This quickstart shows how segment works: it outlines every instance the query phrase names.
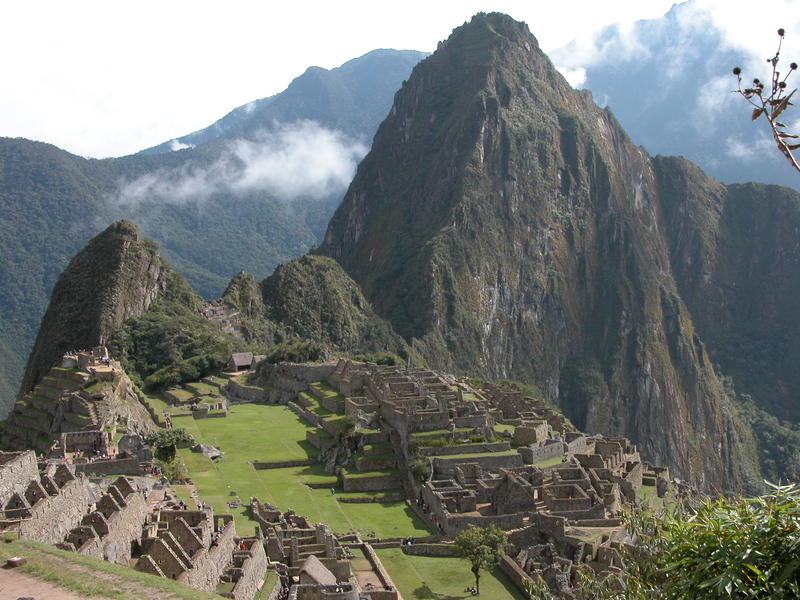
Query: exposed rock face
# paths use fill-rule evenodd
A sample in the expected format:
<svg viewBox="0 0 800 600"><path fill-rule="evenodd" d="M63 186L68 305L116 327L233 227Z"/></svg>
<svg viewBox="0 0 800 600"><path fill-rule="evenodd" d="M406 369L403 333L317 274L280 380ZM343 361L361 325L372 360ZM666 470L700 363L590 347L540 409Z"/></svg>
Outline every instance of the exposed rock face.
<svg viewBox="0 0 800 600"><path fill-rule="evenodd" d="M456 30L438 51L418 65L401 91L331 223L320 253L336 258L362 288L367 299L436 368L532 380L583 430L630 436L647 460L670 465L678 475L706 487L736 488L757 483L752 437L731 408L673 277L673 243L680 220L666 216L675 199L667 197L664 161L654 159L632 144L611 113L596 106L588 93L573 91L540 50L526 26L501 14L480 15ZM693 168L678 161L672 167L678 170Z"/></svg>
<svg viewBox="0 0 800 600"><path fill-rule="evenodd" d="M156 243L142 237L135 225L124 220L114 223L91 240L72 260L57 282L49 306L41 323L33 350L29 357L20 393L28 392L60 359L64 352L71 349L88 348L104 343L115 329L119 328L125 319L142 313L165 291L176 276L166 262L159 256Z"/></svg>
<svg viewBox="0 0 800 600"><path fill-rule="evenodd" d="M797 423L800 419L800 311L800 198L800 194L788 188L755 184L725 186L710 178L695 166L682 159L659 157L654 160L657 166L665 220L668 226L671 260L674 275L700 335L725 374L733 376L738 391L750 394L773 415Z"/></svg>

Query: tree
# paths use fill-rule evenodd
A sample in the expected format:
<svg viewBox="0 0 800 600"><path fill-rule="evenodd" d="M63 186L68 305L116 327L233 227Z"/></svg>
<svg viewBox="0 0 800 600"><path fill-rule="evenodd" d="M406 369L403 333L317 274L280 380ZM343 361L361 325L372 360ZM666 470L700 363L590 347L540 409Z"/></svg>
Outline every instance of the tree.
<svg viewBox="0 0 800 600"><path fill-rule="evenodd" d="M475 584L478 594L480 590L479 585L480 569L488 569L497 564L499 559L499 547L507 542L507 534L492 524L486 527L478 527L471 525L457 536L454 541L457 555L468 560L471 564L471 570L475 577Z"/></svg>
<svg viewBox="0 0 800 600"><path fill-rule="evenodd" d="M786 131L786 125L777 119L788 107L793 105L790 100L797 90L788 91L787 80L793 71L797 70L798 65L794 62L790 63L788 71L782 78L778 68L779 58L782 42L786 32L783 28L778 29L779 41L778 48L774 56L766 60L772 66L771 83L767 88L759 78L754 78L751 87L742 88L742 68L737 66L733 69L733 73L738 79L738 89L733 91L739 94L753 106L752 119L754 121L763 115L768 122L774 139L778 148L796 170L800 173L800 160L792 153L800 147L800 143L791 144L788 140L798 139L798 135Z"/></svg>
<svg viewBox="0 0 800 600"><path fill-rule="evenodd" d="M174 459L176 454L177 446L182 445L192 444L194 441L193 437L182 427L177 429L161 429L146 436L145 443L153 449L154 455L157 459L167 464L171 463Z"/></svg>

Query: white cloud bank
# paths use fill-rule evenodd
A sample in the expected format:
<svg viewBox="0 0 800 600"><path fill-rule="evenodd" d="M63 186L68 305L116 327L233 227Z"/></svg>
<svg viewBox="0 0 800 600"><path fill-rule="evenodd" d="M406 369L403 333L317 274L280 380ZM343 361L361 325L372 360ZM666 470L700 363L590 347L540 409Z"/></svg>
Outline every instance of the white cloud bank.
<svg viewBox="0 0 800 600"><path fill-rule="evenodd" d="M263 132L254 140L239 139L229 142L220 156L209 165L200 165L191 161L176 169L163 169L120 184L115 200L122 205L134 205L144 202L153 201L177 204L208 199L211 195L224 193L234 195L255 191L263 191L280 200L289 201L299 198L319 199L334 193L342 193L352 180L358 161L368 152L365 145L337 131L331 130L311 121L302 121L289 125L276 125L268 132Z"/></svg>

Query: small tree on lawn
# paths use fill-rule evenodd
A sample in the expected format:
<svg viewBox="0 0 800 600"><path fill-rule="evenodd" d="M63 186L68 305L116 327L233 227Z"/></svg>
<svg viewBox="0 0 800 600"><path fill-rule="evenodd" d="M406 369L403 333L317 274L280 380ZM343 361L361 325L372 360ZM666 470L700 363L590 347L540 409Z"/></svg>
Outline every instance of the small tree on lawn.
<svg viewBox="0 0 800 600"><path fill-rule="evenodd" d="M471 570L475 577L476 591L480 592L479 582L481 569L489 569L498 563L499 557L499 547L507 542L507 534L493 525L485 527L476 527L470 524L467 529L459 534L454 541L457 555L468 560L471 564Z"/></svg>
<svg viewBox="0 0 800 600"><path fill-rule="evenodd" d="M194 441L193 437L183 428L177 429L161 429L148 435L145 439L145 443L151 447L156 458L166 464L170 463L174 460L178 445L192 444Z"/></svg>

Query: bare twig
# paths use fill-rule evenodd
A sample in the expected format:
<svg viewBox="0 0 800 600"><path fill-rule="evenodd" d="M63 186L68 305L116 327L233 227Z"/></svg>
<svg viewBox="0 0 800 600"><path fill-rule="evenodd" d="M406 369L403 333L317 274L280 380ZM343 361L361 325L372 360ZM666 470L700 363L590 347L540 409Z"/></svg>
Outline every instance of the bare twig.
<svg viewBox="0 0 800 600"><path fill-rule="evenodd" d="M738 93L753 106L752 121L764 115L768 122L775 142L779 150L787 159L796 171L800 172L800 162L793 152L800 147L800 143L791 144L789 140L794 140L800 137L787 131L784 123L777 119L789 106L793 106L791 99L797 90L787 91L787 79L798 67L797 63L792 62L787 73L781 78L781 74L778 69L779 58L783 39L786 31L782 28L778 30L779 40L778 48L774 56L766 60L772 66L771 83L768 89L758 78L753 79L752 87L742 88L741 67L734 67L733 72L738 81L738 89L733 92Z"/></svg>

